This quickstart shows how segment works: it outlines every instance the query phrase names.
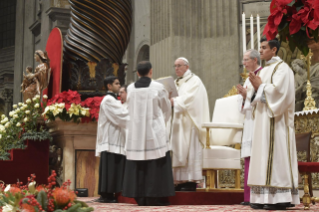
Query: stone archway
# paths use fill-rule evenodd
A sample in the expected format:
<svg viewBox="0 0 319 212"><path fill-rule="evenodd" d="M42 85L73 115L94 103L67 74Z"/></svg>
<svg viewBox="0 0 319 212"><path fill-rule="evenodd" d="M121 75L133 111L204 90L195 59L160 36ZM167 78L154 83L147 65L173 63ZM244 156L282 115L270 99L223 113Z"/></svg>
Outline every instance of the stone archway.
<svg viewBox="0 0 319 212"><path fill-rule="evenodd" d="M137 57L136 64L137 64L142 61L149 61L150 55L150 46L145 44L145 45L142 46L139 51ZM138 80L137 79L137 75L135 73L134 77L134 81Z"/></svg>

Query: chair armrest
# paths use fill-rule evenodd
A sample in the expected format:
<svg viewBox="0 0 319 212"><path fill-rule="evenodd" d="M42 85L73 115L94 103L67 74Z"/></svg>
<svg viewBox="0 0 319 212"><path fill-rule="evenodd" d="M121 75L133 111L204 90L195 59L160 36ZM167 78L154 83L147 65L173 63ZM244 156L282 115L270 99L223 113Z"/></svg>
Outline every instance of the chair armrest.
<svg viewBox="0 0 319 212"><path fill-rule="evenodd" d="M202 124L202 128L216 128L233 129L243 129L243 124L233 123L216 123L210 122L206 122Z"/></svg>

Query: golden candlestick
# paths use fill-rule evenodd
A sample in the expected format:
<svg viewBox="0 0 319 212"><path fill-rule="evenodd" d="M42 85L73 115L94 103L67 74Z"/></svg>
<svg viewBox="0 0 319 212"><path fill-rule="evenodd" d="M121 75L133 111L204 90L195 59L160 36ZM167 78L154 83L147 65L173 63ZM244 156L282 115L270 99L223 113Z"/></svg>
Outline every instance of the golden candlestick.
<svg viewBox="0 0 319 212"><path fill-rule="evenodd" d="M304 106L303 111L313 110L318 109L315 107L316 103L313 98L312 95L312 89L310 81L310 74L311 58L313 54L310 48L308 55L306 57L302 55L301 54L301 59L306 61L307 67L307 84L306 89L307 87L307 93L306 91L307 96L304 102L305 108Z"/></svg>

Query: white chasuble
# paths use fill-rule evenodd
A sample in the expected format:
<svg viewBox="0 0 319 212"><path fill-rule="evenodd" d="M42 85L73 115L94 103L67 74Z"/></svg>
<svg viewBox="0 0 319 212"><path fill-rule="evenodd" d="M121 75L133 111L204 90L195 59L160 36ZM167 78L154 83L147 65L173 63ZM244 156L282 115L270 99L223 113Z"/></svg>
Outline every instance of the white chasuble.
<svg viewBox="0 0 319 212"><path fill-rule="evenodd" d="M125 155L124 149L125 145L125 140L126 134L125 130L127 122L129 118L128 114L128 110L124 107L120 101L116 99L113 95L106 95L103 99L100 105L97 133L96 148L96 156L100 156L101 151L105 151L113 153Z"/></svg>
<svg viewBox="0 0 319 212"><path fill-rule="evenodd" d="M166 153L169 149L168 137L166 131L166 124L171 115L171 105L168 97L168 93L162 84L152 81L148 87L140 88L135 88L134 83L129 86L128 89L127 103L130 116L130 120L128 123L128 129L127 140L125 150L126 150L127 160L150 160L165 157Z"/></svg>
<svg viewBox="0 0 319 212"><path fill-rule="evenodd" d="M241 95L239 95L238 100L239 111L243 114L245 115L243 133L241 147L241 157L243 158L250 157L251 155L252 136L253 132L253 120L252 113L251 98L251 94L254 90L254 89L248 78L247 78L243 86L246 90L247 92L245 101Z"/></svg>
<svg viewBox="0 0 319 212"><path fill-rule="evenodd" d="M202 180L202 150L206 140L206 130L201 127L202 123L209 122L209 107L207 93L205 87L200 78L189 70L184 74L183 78L175 80L178 92L178 97L174 98L174 116L171 125L170 141L172 146L172 159L174 178L175 181Z"/></svg>
<svg viewBox="0 0 319 212"><path fill-rule="evenodd" d="M278 57L273 57L261 71L259 75L263 84L260 86L252 103L254 120L254 125L252 149L250 163L250 169L248 179L248 184L251 188L251 203L266 203L273 204L281 202L291 202L294 204L299 204L298 187L298 170L294 126L294 114L295 100L294 77L293 73L289 66Z"/></svg>

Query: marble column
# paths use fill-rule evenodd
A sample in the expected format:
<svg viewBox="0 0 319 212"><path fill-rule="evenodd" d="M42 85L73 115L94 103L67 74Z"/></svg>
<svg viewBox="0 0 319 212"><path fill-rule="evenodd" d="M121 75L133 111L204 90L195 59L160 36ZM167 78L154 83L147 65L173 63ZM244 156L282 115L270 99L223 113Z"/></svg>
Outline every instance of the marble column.
<svg viewBox="0 0 319 212"><path fill-rule="evenodd" d="M29 0L27 1L17 1L16 14L16 28L15 49L14 72L14 95L13 102L16 103L22 101L22 96L20 90L20 85L22 81L23 76L23 72L27 66L33 67L34 63L33 55L34 53L34 38L32 33L29 28L35 20L36 12L36 0Z"/></svg>

